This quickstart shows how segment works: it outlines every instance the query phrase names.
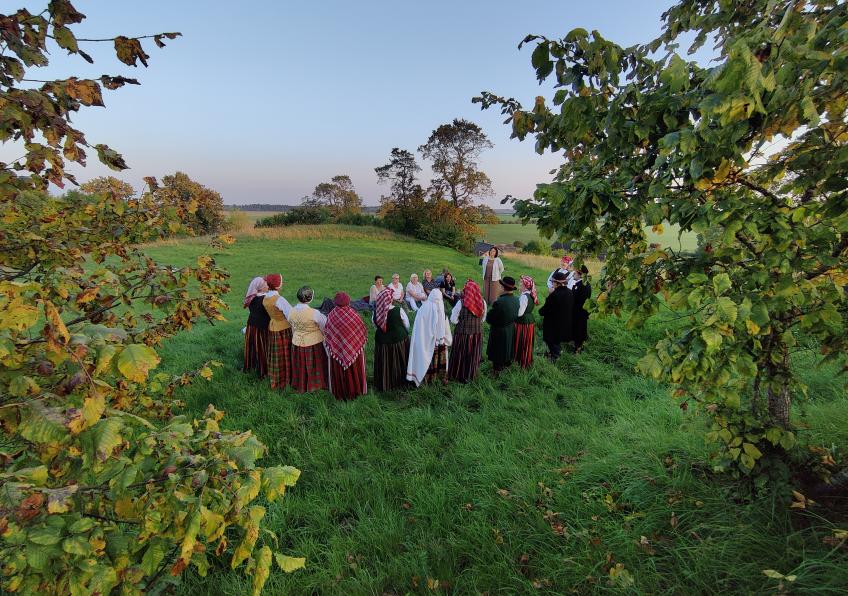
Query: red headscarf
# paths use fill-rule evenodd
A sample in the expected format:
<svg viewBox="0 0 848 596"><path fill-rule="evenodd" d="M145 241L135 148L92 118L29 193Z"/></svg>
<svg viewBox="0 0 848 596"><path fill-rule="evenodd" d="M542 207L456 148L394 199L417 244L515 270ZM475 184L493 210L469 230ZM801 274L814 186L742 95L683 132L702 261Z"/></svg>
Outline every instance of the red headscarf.
<svg viewBox="0 0 848 596"><path fill-rule="evenodd" d="M334 302L336 306L328 315L324 332L325 340L325 346L329 355L341 365L343 369L348 369L359 356L363 349L366 342L367 335L365 326L357 312L349 306L351 298L345 293L340 292L336 296Z"/></svg>
<svg viewBox="0 0 848 596"><path fill-rule="evenodd" d="M462 300L463 304L474 316L481 317L483 313L483 301L479 285L469 278L466 282L462 295Z"/></svg>
<svg viewBox="0 0 848 596"><path fill-rule="evenodd" d="M383 332L387 332L387 317L392 305L393 299L393 291L389 286L379 293L376 299L375 314L375 323Z"/></svg>
<svg viewBox="0 0 848 596"><path fill-rule="evenodd" d="M534 304L538 305L538 300L536 287L534 281L531 276L522 275L520 279L525 290L529 290L529 292L534 302Z"/></svg>
<svg viewBox="0 0 848 596"><path fill-rule="evenodd" d="M561 262L561 268L566 268L573 262L573 258L567 255L566 255L562 257Z"/></svg>
<svg viewBox="0 0 848 596"><path fill-rule="evenodd" d="M277 273L265 275L265 280L271 290L278 290L282 283L282 279L281 275Z"/></svg>

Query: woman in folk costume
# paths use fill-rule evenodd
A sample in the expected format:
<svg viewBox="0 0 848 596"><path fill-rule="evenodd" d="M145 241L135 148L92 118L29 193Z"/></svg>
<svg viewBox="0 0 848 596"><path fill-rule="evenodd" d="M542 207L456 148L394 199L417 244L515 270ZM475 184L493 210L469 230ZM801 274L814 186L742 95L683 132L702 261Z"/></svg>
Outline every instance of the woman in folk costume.
<svg viewBox="0 0 848 596"><path fill-rule="evenodd" d="M375 338L374 363L374 381L377 391L387 391L400 389L407 386L406 377L410 344L409 337L409 330L410 324L406 312L401 308L393 304L393 290L387 287L377 297L373 321L376 327Z"/></svg>
<svg viewBox="0 0 848 596"><path fill-rule="evenodd" d="M289 303L278 293L282 283L282 276L276 273L267 275L265 279L269 289L263 301L263 305L270 318L267 349L268 369L268 375L270 379L271 388L282 389L291 384L291 365L292 331L291 326L285 316L282 306Z"/></svg>
<svg viewBox="0 0 848 596"><path fill-rule="evenodd" d="M538 302L537 290L534 281L530 276L522 275L520 279L522 286L522 292L519 298L519 316L515 322L515 361L523 368L528 368L532 365L535 334L535 319L533 311Z"/></svg>
<svg viewBox="0 0 848 596"><path fill-rule="evenodd" d="M328 362L324 344L324 336L323 331L326 325L327 319L321 312L308 306L314 297L313 289L305 285L297 291L298 304L293 307L281 296L277 302L293 329L292 344L292 386L298 392L303 393L328 388Z"/></svg>
<svg viewBox="0 0 848 596"><path fill-rule="evenodd" d="M358 313L350 305L350 296L343 292L338 292L334 299L335 308L329 313L324 331L325 340L324 344L330 359L330 390L337 400L351 400L367 392L364 346L367 338L366 328Z"/></svg>
<svg viewBox="0 0 848 596"><path fill-rule="evenodd" d="M502 287L500 283L504 271L504 267L503 263L499 257L499 249L493 246L482 259L481 262L483 274L483 295L488 305L492 306L502 292Z"/></svg>
<svg viewBox="0 0 848 596"><path fill-rule="evenodd" d="M490 325L487 349L487 357L493 364L493 368L496 375L512 363L514 359L515 337L515 321L519 316L520 300L512 294L516 289L515 281L512 277L506 276L499 283L503 289L502 293L488 311L486 321Z"/></svg>
<svg viewBox="0 0 848 596"><path fill-rule="evenodd" d="M575 270L573 278L574 282L572 288L573 303L572 314L572 334L571 339L574 343L575 348L575 352L579 353L582 349L583 344L588 338L588 322L589 314L585 307L585 302L591 298L591 285L583 277L588 274L588 270L584 264L579 270Z"/></svg>
<svg viewBox="0 0 848 596"><path fill-rule="evenodd" d="M560 267L553 271L549 276L546 285L549 293L553 292L555 288L553 277L557 272L561 272L567 276L568 281L572 275L572 264L573 260L571 256L566 255L562 257Z"/></svg>
<svg viewBox="0 0 848 596"><path fill-rule="evenodd" d="M244 360L243 371L247 372L255 370L261 379L267 375L267 355L268 333L270 318L263 305L263 301L268 288L267 282L261 277L256 277L250 282L243 304L249 311L247 325L245 329Z"/></svg>
<svg viewBox="0 0 848 596"><path fill-rule="evenodd" d="M411 342L406 378L417 386L440 377L445 383L448 363L448 347L453 342L449 323L445 314L442 293L437 289L431 292L425 302L417 312Z"/></svg>
<svg viewBox="0 0 848 596"><path fill-rule="evenodd" d="M483 300L479 286L473 281L469 279L466 283L460 299L456 303L452 310L450 320L455 326L453 342L447 378L465 383L476 378L482 358L482 324L486 314L486 306Z"/></svg>

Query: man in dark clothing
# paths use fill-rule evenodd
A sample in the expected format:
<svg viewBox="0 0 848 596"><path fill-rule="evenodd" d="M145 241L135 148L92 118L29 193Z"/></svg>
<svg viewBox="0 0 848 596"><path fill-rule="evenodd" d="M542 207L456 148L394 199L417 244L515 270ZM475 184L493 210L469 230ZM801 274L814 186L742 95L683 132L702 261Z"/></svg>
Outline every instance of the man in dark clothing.
<svg viewBox="0 0 848 596"><path fill-rule="evenodd" d="M521 301L512 294L516 289L515 280L511 277L505 277L499 281L504 291L490 308L486 317L486 321L490 326L490 330L487 348L487 357L493 364L495 373L498 373L511 364L514 357L515 322L518 316Z"/></svg>
<svg viewBox="0 0 848 596"><path fill-rule="evenodd" d="M543 339L549 348L549 357L553 362L561 355L561 343L571 341L572 337L573 315L573 302L572 291L567 288L566 283L568 278L565 273L558 271L552 276L551 280L554 286L554 290L547 298L539 313L543 318Z"/></svg>
<svg viewBox="0 0 848 596"><path fill-rule="evenodd" d="M588 338L588 322L589 314L584 307L585 302L591 297L591 286L582 277L588 273L588 269L584 265L579 270L575 270L574 275L575 283L572 288L573 304L572 331L572 335L571 339L574 343L576 352L580 352L584 343Z"/></svg>

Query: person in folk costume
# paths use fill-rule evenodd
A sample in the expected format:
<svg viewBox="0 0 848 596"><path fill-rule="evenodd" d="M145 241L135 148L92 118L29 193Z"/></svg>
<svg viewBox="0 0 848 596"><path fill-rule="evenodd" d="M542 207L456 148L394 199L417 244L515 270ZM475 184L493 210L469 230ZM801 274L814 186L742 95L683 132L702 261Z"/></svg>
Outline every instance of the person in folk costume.
<svg viewBox="0 0 848 596"><path fill-rule="evenodd" d="M571 338L574 343L576 353L580 352L584 343L588 338L588 322L589 314L585 307L585 303L591 296L591 286L587 281L583 279L584 275L588 274L588 270L584 264L580 269L575 271L574 280L574 284L572 288L573 303L572 312L572 334Z"/></svg>
<svg viewBox="0 0 848 596"><path fill-rule="evenodd" d="M270 318L263 305L263 301L268 288L267 282L261 277L256 277L250 282L243 304L249 311L248 320L245 329L244 359L243 372L256 371L261 379L267 375L267 355L268 333Z"/></svg>
<svg viewBox="0 0 848 596"><path fill-rule="evenodd" d="M291 363L292 329L281 307L278 303L282 298L279 292L282 282L281 274L268 274L265 279L269 289L263 300L263 305L270 318L267 349L268 369L268 375L270 379L271 388L282 389L291 384Z"/></svg>
<svg viewBox="0 0 848 596"><path fill-rule="evenodd" d="M365 326L359 315L350 305L350 295L340 291L334 298L335 308L328 314L324 334L325 338L324 345L330 359L330 390L337 400L351 400L367 392L364 346L368 337Z"/></svg>
<svg viewBox="0 0 848 596"><path fill-rule="evenodd" d="M450 320L455 326L454 335L448 372L448 379L466 383L476 378L482 358L482 325L487 310L478 284L468 278L461 296L452 309Z"/></svg>
<svg viewBox="0 0 848 596"><path fill-rule="evenodd" d="M481 260L483 276L483 295L488 305L492 306L501 293L501 281L504 271L504 267L503 263L499 257L499 249L493 246Z"/></svg>
<svg viewBox="0 0 848 596"><path fill-rule="evenodd" d="M554 292L555 286L553 281L553 277L557 272L561 272L565 274L570 281L573 273L573 269L572 265L573 261L572 257L566 255L562 257L560 266L551 273L548 278L547 283L548 293Z"/></svg>
<svg viewBox="0 0 848 596"><path fill-rule="evenodd" d="M546 299L545 304L540 308L539 313L543 318L543 338L549 350L549 357L553 362L561 355L561 344L572 340L573 298L572 292L566 287L567 275L558 271L553 275L554 290Z"/></svg>
<svg viewBox="0 0 848 596"><path fill-rule="evenodd" d="M438 378L447 383L446 379L448 364L448 348L452 343L452 336L449 322L445 314L443 298L440 290L436 289L431 291L427 299L417 312L413 329L408 362L406 379L418 386Z"/></svg>
<svg viewBox="0 0 848 596"><path fill-rule="evenodd" d="M292 344L292 386L298 392L302 393L329 388L327 354L324 347L324 330L327 320L326 316L309 306L314 297L314 291L309 286L303 286L297 292L298 304L293 307L281 296L277 302L293 329Z"/></svg>
<svg viewBox="0 0 848 596"><path fill-rule="evenodd" d="M378 296L376 300L375 311L372 318L376 328L374 358L374 382L378 391L388 391L400 389L407 386L406 378L410 343L409 338L410 323L406 313L403 309L393 304L393 291L389 288L385 288Z"/></svg>
<svg viewBox="0 0 848 596"><path fill-rule="evenodd" d="M535 334L535 319L533 311L538 302L537 290L533 279L529 276L522 275L520 279L522 286L522 292L519 298L519 316L515 323L515 359L522 368L528 368L532 365Z"/></svg>
<svg viewBox="0 0 848 596"><path fill-rule="evenodd" d="M486 321L490 326L489 338L487 348L487 357L493 364L496 375L511 364L514 358L515 336L515 321L519 318L520 300L512 294L516 289L515 280L511 277L505 277L499 282L504 291L491 307L486 317Z"/></svg>

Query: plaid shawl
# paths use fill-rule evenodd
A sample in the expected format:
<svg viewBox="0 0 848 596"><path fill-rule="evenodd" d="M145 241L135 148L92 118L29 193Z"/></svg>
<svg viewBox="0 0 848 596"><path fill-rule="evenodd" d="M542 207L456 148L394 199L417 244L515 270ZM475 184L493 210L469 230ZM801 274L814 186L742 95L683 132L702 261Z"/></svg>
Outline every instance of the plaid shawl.
<svg viewBox="0 0 848 596"><path fill-rule="evenodd" d="M392 305L393 299L393 290L388 287L378 294L375 307L375 323L383 332L387 332L387 317Z"/></svg>
<svg viewBox="0 0 848 596"><path fill-rule="evenodd" d="M478 284L469 278L465 285L462 295L462 303L474 316L481 317L483 313L483 301L480 288Z"/></svg>
<svg viewBox="0 0 848 596"><path fill-rule="evenodd" d="M336 300L336 306L327 317L327 323L324 331L325 341L325 346L329 355L335 360L346 370L358 358L366 342L367 334L365 326L357 312L349 306L350 299L345 294L346 300L337 295Z"/></svg>
<svg viewBox="0 0 848 596"><path fill-rule="evenodd" d="M522 284L526 290L528 290L534 302L534 304L538 305L538 300L536 287L533 278L522 274L521 279Z"/></svg>

